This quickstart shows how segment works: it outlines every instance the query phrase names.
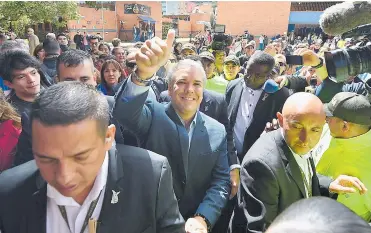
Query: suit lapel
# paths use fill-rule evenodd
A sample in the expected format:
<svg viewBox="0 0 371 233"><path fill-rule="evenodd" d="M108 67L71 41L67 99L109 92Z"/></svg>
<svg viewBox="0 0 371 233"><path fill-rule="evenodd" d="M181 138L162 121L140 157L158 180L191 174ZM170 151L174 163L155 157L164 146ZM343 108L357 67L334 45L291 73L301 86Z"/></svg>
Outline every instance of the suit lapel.
<svg viewBox="0 0 371 233"><path fill-rule="evenodd" d="M117 158L117 149L113 146L109 151L109 164L107 180L104 198L102 207L98 222L99 222L98 229L98 233L111 232L109 229L116 225L117 221L121 221L118 219L123 216L121 213L125 206L125 201L127 200L126 195L129 191L128 192L129 187L124 186L129 183L121 180L129 178L124 175L122 160ZM111 203L113 195L113 190L115 193L120 192L117 196L118 198L118 203Z"/></svg>
<svg viewBox="0 0 371 233"><path fill-rule="evenodd" d="M210 105L210 101L211 101L210 97L206 91L206 89L203 93L203 99L200 105L199 111L205 113L207 116L209 111Z"/></svg>
<svg viewBox="0 0 371 233"><path fill-rule="evenodd" d="M237 115L243 89L244 80L242 78L241 81L237 83L235 88L234 89L232 94L230 103L231 103L228 107L229 116L228 116L231 123L232 128L233 127L235 123Z"/></svg>
<svg viewBox="0 0 371 233"><path fill-rule="evenodd" d="M200 113L201 112L197 112L196 126L193 133L189 152L189 164L191 164L197 161L197 156L200 152L200 148L201 148L205 147L205 143L207 139L205 140L207 136L207 131L205 126L204 125L204 121ZM196 167L191 165L188 167L191 168ZM191 173L191 170L189 170L188 173Z"/></svg>
<svg viewBox="0 0 371 233"><path fill-rule="evenodd" d="M178 171L180 171L182 176L187 180L188 161L189 142L188 133L180 120L178 115L176 113L170 102L167 106L166 109L166 113L175 124L177 129L179 141L179 146L181 154L181 158L178 157L180 156L175 155L175 159L179 162L177 162L178 166ZM173 171L175 170L174 168Z"/></svg>
<svg viewBox="0 0 371 233"><path fill-rule="evenodd" d="M286 165L286 169L294 181L304 197L306 197L306 194L304 185L304 181L303 181L299 166L296 161L291 151L287 145L281 133L281 129L279 129L275 131L275 139L279 149L280 154L283 160L287 163Z"/></svg>
<svg viewBox="0 0 371 233"><path fill-rule="evenodd" d="M267 99L269 98L269 94L263 91L262 92L258 101L254 110L253 116L255 117L252 119L258 119L260 115L260 114L263 110L264 109L267 107L266 104L268 101Z"/></svg>
<svg viewBox="0 0 371 233"><path fill-rule="evenodd" d="M32 194L32 200L31 205L27 213L26 218L21 220L21 232L33 232L44 233L46 232L47 198L47 183L43 179L39 173L36 179L36 183L37 191Z"/></svg>

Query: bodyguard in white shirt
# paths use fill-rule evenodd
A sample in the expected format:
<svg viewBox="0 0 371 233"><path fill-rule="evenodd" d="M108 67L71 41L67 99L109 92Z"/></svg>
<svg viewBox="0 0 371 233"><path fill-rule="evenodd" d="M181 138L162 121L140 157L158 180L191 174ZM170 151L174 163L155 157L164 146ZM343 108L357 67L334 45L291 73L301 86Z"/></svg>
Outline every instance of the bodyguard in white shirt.
<svg viewBox="0 0 371 233"><path fill-rule="evenodd" d="M173 189L171 169L166 158L152 152L139 148L121 145L114 145L115 125L109 125L109 107L105 97L96 91L94 87L78 82L62 82L43 90L32 106L32 147L35 160L6 171L0 175L0 232L5 233L21 232L34 233L101 233L184 232L184 220L180 214Z"/></svg>

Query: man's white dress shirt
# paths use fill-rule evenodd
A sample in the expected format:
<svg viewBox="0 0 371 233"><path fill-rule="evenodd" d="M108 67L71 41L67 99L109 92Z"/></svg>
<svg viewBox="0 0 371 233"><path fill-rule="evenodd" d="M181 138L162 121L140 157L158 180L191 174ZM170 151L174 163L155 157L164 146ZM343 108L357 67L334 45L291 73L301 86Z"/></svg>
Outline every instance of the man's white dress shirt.
<svg viewBox="0 0 371 233"><path fill-rule="evenodd" d="M238 154L241 154L243 149L244 138L246 131L250 126L252 122L255 108L262 93L263 89L254 90L248 87L243 82L243 89L239 106L233 131L234 132L235 146Z"/></svg>
<svg viewBox="0 0 371 233"><path fill-rule="evenodd" d="M108 154L107 152L104 161L100 169L96 178L92 189L82 205L78 204L74 199L70 197L66 197L59 193L55 188L48 184L47 187L47 218L46 233L80 233L87 214L89 208L92 201L96 200L99 195L99 199L91 217L96 220L98 219L100 214L104 198L104 194L107 181L108 169ZM68 226L61 214L58 205L65 206L67 214L69 225L71 229L68 229ZM84 229L84 233L88 233L88 226Z"/></svg>

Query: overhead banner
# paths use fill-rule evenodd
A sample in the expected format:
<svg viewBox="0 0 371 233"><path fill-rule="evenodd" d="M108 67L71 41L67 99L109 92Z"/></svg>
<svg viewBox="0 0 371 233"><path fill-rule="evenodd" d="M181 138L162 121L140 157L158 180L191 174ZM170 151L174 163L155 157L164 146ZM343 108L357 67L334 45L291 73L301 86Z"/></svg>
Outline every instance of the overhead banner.
<svg viewBox="0 0 371 233"><path fill-rule="evenodd" d="M124 13L127 14L138 14L147 15L151 15L151 8L147 6L139 4L124 4Z"/></svg>

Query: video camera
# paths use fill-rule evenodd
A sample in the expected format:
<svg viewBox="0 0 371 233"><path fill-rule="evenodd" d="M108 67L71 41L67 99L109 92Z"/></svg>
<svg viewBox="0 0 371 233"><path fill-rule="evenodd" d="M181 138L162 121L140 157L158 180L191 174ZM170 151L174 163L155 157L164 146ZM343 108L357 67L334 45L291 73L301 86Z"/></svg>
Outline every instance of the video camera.
<svg viewBox="0 0 371 233"><path fill-rule="evenodd" d="M217 24L215 25L214 34L212 39L211 48L213 50L222 50L224 51L226 47L230 46L232 44L233 40L232 36L225 34L225 25Z"/></svg>
<svg viewBox="0 0 371 233"><path fill-rule="evenodd" d="M371 73L371 45L369 41L371 41L371 23L366 25L360 26L342 34L342 38L353 38L360 41L357 46L353 46L349 48L335 50L324 53L326 64L327 70L329 75L334 81L339 82L343 82L348 80L349 76L355 76L359 74L366 73Z"/></svg>

